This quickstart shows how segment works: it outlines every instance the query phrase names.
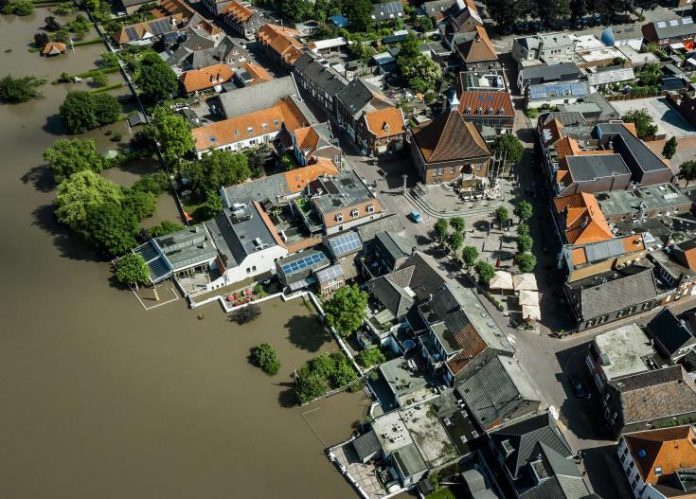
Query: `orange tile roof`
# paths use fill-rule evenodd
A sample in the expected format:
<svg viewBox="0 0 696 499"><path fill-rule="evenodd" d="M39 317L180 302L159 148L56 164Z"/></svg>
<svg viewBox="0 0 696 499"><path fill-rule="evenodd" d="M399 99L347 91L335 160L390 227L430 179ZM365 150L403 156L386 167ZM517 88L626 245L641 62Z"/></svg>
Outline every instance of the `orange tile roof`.
<svg viewBox="0 0 696 499"><path fill-rule="evenodd" d="M323 175L334 175L338 174L338 170L332 161L323 158L319 158L313 163L304 167L288 171L283 174L285 178L289 191L293 193L301 192L311 182Z"/></svg>
<svg viewBox="0 0 696 499"><path fill-rule="evenodd" d="M260 83L266 81L272 80L273 78L271 74L267 70L260 66L250 62L246 62L242 67L250 73L254 80L251 84Z"/></svg>
<svg viewBox="0 0 696 499"><path fill-rule="evenodd" d="M316 149L320 139L319 135L313 127L309 126L307 127L297 128L294 132L295 138L295 142L298 148L303 151L308 150L312 150Z"/></svg>
<svg viewBox="0 0 696 499"><path fill-rule="evenodd" d="M473 40L465 42L457 46L457 48L466 63L493 61L497 60L497 55L485 28L477 24L476 29L477 36Z"/></svg>
<svg viewBox="0 0 696 499"><path fill-rule="evenodd" d="M196 150L202 152L212 148L216 148L261 136L273 132L280 132L283 125L291 132L297 128L308 124L306 119L295 105L291 99L281 99L272 107L220 121L209 125L193 129L192 131L196 144Z"/></svg>
<svg viewBox="0 0 696 499"><path fill-rule="evenodd" d="M253 14L253 10L233 0L227 7L222 15L229 16L241 23L246 22Z"/></svg>
<svg viewBox="0 0 696 499"><path fill-rule="evenodd" d="M594 195L584 192L555 199L554 202L556 209L559 214L566 212L565 219L565 232L567 241L571 244L583 244L608 240L614 238Z"/></svg>
<svg viewBox="0 0 696 499"><path fill-rule="evenodd" d="M567 156L578 155L580 152L579 146L576 140L570 137L564 137L556 143L556 150L559 158L563 158Z"/></svg>
<svg viewBox="0 0 696 499"><path fill-rule="evenodd" d="M216 64L196 70L187 71L179 77L180 81L187 93L191 93L208 89L227 82L233 78L234 73L228 65L224 64Z"/></svg>
<svg viewBox="0 0 696 499"><path fill-rule="evenodd" d="M692 270L696 270L696 247L691 248L681 251L688 268Z"/></svg>
<svg viewBox="0 0 696 499"><path fill-rule="evenodd" d="M382 138L404 134L405 132L405 126L401 112L397 107L390 106L382 109L367 112L364 116L367 128L372 134L378 138Z"/></svg>
<svg viewBox="0 0 696 499"><path fill-rule="evenodd" d="M56 54L61 53L61 54L66 52L66 45L63 43L54 41L48 43L44 46L42 50L42 54L45 55Z"/></svg>
<svg viewBox="0 0 696 499"><path fill-rule="evenodd" d="M299 31L289 28L268 23L261 27L257 33L257 39L263 44L269 47L283 59L292 64L302 55L302 42L296 38L300 34Z"/></svg>
<svg viewBox="0 0 696 499"><path fill-rule="evenodd" d="M165 16L168 15L182 14L184 18L190 19L195 14L195 10L192 9L185 1L181 0L162 0L162 1L158 8L153 10L163 13Z"/></svg>
<svg viewBox="0 0 696 499"><path fill-rule="evenodd" d="M650 484L656 484L660 476L665 477L673 474L678 470L696 467L696 434L690 426L677 427L633 433L623 436L644 482ZM659 475L655 472L656 468L662 468Z"/></svg>
<svg viewBox="0 0 696 499"><path fill-rule="evenodd" d="M645 247L643 237L640 235L630 235L622 238L622 242L624 247L624 252L628 253L645 250Z"/></svg>
<svg viewBox="0 0 696 499"><path fill-rule="evenodd" d="M487 345L475 328L470 322L461 330L453 333L453 337L457 343L463 349L458 354L447 362L451 372L455 375L463 369L486 349Z"/></svg>
<svg viewBox="0 0 696 499"><path fill-rule="evenodd" d="M549 140L545 143L552 144L556 142L563 137L561 131L564 127L562 123L557 119L554 118L547 126L546 129L550 132L551 136Z"/></svg>
<svg viewBox="0 0 696 499"><path fill-rule="evenodd" d="M637 131L635 123L623 123L624 128L625 128L632 134L637 137L638 137Z"/></svg>
<svg viewBox="0 0 696 499"><path fill-rule="evenodd" d="M490 115L510 117L514 117L515 113L511 96L508 92L482 91L465 91L460 94L458 109L460 113L466 117L477 115L479 107L484 115Z"/></svg>

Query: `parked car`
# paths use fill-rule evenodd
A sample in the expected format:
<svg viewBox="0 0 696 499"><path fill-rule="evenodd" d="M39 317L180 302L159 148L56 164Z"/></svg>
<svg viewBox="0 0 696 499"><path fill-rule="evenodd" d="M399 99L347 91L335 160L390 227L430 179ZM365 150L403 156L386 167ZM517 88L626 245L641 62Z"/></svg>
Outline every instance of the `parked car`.
<svg viewBox="0 0 696 499"><path fill-rule="evenodd" d="M422 218L421 214L417 211L416 212L415 210L410 212L408 217L410 218L412 222L416 223L420 223L422 222Z"/></svg>
<svg viewBox="0 0 696 499"><path fill-rule="evenodd" d="M582 382L579 377L569 376L569 381L573 389L574 393L577 398L588 399L590 398L590 394Z"/></svg>

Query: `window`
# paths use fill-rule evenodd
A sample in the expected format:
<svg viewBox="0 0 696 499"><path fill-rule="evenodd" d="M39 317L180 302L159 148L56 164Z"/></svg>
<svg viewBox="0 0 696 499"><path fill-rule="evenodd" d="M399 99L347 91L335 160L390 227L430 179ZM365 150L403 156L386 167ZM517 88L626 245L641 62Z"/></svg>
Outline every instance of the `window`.
<svg viewBox="0 0 696 499"><path fill-rule="evenodd" d="M339 213L335 217L336 222L340 222L339 223L343 221L343 215Z"/></svg>
<svg viewBox="0 0 696 499"><path fill-rule="evenodd" d="M370 205L367 205L367 212L369 213L373 213L374 211L374 206L372 204L368 204Z"/></svg>
<svg viewBox="0 0 696 499"><path fill-rule="evenodd" d="M268 124L266 123L262 123L261 125L262 129L266 130L267 128L268 130Z"/></svg>
<svg viewBox="0 0 696 499"><path fill-rule="evenodd" d="M338 166L340 166L342 162L341 160L341 156L340 155L336 155L335 157L334 155L334 164Z"/></svg>
<svg viewBox="0 0 696 499"><path fill-rule="evenodd" d="M449 172L450 174L454 174L455 172L455 167L450 167L450 171Z"/></svg>
<svg viewBox="0 0 696 499"><path fill-rule="evenodd" d="M351 217L354 218L358 217L359 215L359 211L357 209L353 209L351 212Z"/></svg>
<svg viewBox="0 0 696 499"><path fill-rule="evenodd" d="M246 268L246 272L249 274L251 272L250 268Z"/></svg>
<svg viewBox="0 0 696 499"><path fill-rule="evenodd" d="M247 127L247 133L253 133L254 129L254 128L250 126L251 127Z"/></svg>
<svg viewBox="0 0 696 499"><path fill-rule="evenodd" d="M257 267L256 266L252 266L252 271L256 271L257 269Z"/></svg>
<svg viewBox="0 0 696 499"><path fill-rule="evenodd" d="M435 173L435 176L442 176L444 173L444 169L442 168L438 168Z"/></svg>

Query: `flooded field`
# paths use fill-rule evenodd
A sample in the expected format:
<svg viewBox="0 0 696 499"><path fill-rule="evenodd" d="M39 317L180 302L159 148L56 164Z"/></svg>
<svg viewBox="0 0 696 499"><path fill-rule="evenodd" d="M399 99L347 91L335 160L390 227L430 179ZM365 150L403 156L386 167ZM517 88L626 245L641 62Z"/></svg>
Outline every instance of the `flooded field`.
<svg viewBox="0 0 696 499"><path fill-rule="evenodd" d="M215 304L193 312L181 301L145 312L130 293L109 286L109 265L96 259L90 250L56 224L52 213L53 187L40 158L44 150L64 133L56 112L68 89L67 85L44 85L44 98L18 106L0 105L0 195L3 200L0 221L4 234L0 248L3 284L0 302L0 410L0 497L13 499L150 498L356 497L351 489L323 455L323 446L349 437L351 424L364 417L367 401L362 394L345 394L306 408L291 406L290 375L306 360L336 345L322 334L301 301L266 303L260 318L242 327L228 321ZM76 53L47 60L26 50L48 11L39 8L31 18L0 17L0 75L34 75L53 80L62 72L75 73L92 69L104 48L98 44L77 48ZM283 366L279 376L270 378L246 362L249 347L267 340L277 348ZM132 173L113 171L114 181L130 182ZM109 138L96 130L101 146L108 149Z"/></svg>

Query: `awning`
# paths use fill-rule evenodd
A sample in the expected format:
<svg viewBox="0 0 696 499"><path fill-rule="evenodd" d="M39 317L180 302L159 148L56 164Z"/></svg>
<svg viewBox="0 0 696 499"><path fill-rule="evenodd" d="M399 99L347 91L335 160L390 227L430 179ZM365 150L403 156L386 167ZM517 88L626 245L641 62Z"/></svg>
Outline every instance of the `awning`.
<svg viewBox="0 0 696 499"><path fill-rule="evenodd" d="M538 289L536 278L533 273L524 273L516 275L512 277L514 289L517 291L529 290L530 291L537 291Z"/></svg>
<svg viewBox="0 0 696 499"><path fill-rule="evenodd" d="M522 315L523 319L528 320L541 320L541 316L540 307L536 306L530 306L526 305L522 307Z"/></svg>
<svg viewBox="0 0 696 499"><path fill-rule="evenodd" d="M539 293L536 291L520 291L519 298L519 304L524 307L525 306L539 307Z"/></svg>
<svg viewBox="0 0 696 499"><path fill-rule="evenodd" d="M687 63L693 66L696 66L696 59L692 58L690 58L686 60Z"/></svg>
<svg viewBox="0 0 696 499"><path fill-rule="evenodd" d="M491 280L489 284L489 289L512 290L513 286L512 276L509 272L503 271L496 271L494 276Z"/></svg>
<svg viewBox="0 0 696 499"><path fill-rule="evenodd" d="M679 43L674 43L670 44L670 48L674 49L675 50L681 50L685 48L683 42L677 42Z"/></svg>

